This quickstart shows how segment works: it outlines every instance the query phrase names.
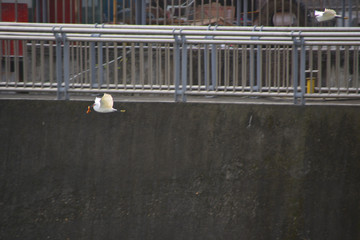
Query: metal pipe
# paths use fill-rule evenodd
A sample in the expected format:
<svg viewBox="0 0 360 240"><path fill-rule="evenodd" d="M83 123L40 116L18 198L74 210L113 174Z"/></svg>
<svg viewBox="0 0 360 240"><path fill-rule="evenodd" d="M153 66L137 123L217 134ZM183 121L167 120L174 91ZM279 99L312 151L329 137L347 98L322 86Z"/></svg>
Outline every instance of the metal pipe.
<svg viewBox="0 0 360 240"><path fill-rule="evenodd" d="M125 90L126 89L127 77L127 66L126 68L127 60L127 54L126 43L123 43L122 46L122 71L123 73L122 78L122 82L125 86Z"/></svg>
<svg viewBox="0 0 360 240"><path fill-rule="evenodd" d="M212 30L216 29L220 31L232 31L236 32L243 31L253 31L255 27L231 26L190 26L182 25L184 26L158 25L122 25L106 24L102 24L104 29L162 29L171 30L171 31L175 29L182 30ZM262 26L261 28L262 32L269 32L267 31L276 32L299 32L297 31L306 32L345 32L360 32L360 27L342 27L340 28L328 27L272 27ZM54 27L59 27L84 28L92 28L95 26L92 24L77 24L55 23L32 23L10 22L0 22L0 26L13 26L32 27L43 28L47 27L51 29L50 30Z"/></svg>
<svg viewBox="0 0 360 240"><path fill-rule="evenodd" d="M182 42L182 54L181 58L182 62L181 69L182 85L181 94L182 98L182 102L186 102L186 95L187 77L187 71L188 67L187 66L187 46L185 36L183 36L181 40Z"/></svg>
<svg viewBox="0 0 360 240"><path fill-rule="evenodd" d="M118 85L118 49L116 41L114 44L114 70L113 68L114 74L114 84L117 85Z"/></svg>
<svg viewBox="0 0 360 240"><path fill-rule="evenodd" d="M296 39L294 37L294 42L292 55L293 73L293 77L292 75L293 81L294 94L293 92L294 100L294 104L297 104L298 94L297 90L296 90L298 87L298 71L299 67L298 60L298 44Z"/></svg>
<svg viewBox="0 0 360 240"><path fill-rule="evenodd" d="M104 78L103 69L104 69L103 64L103 44L102 42L98 42L97 46L98 50L98 59L97 63L98 75L98 82L100 88L104 82Z"/></svg>
<svg viewBox="0 0 360 240"><path fill-rule="evenodd" d="M207 43L204 47L204 63L203 61L204 69L204 83L207 88L209 88L209 58L209 54L208 45Z"/></svg>
<svg viewBox="0 0 360 240"><path fill-rule="evenodd" d="M63 78L62 67L62 60L61 41L61 36L58 34L55 35L56 39L56 70L57 88L57 98L58 100L62 99L61 94L62 82Z"/></svg>
<svg viewBox="0 0 360 240"><path fill-rule="evenodd" d="M178 102L179 89L180 81L180 41L178 36L173 36L175 37L174 52L174 75L175 83L174 81L175 87L175 102Z"/></svg>
<svg viewBox="0 0 360 240"><path fill-rule="evenodd" d="M145 44L141 43L139 45L140 50L139 48L139 76L140 82L143 86L145 84L144 75L144 66L145 68L144 59L144 45Z"/></svg>
<svg viewBox="0 0 360 240"><path fill-rule="evenodd" d="M96 77L96 62L95 57L96 53L95 48L95 42L90 42L90 53L89 51L90 57L90 65L91 83L91 87L94 88L98 87L99 85L97 84Z"/></svg>
<svg viewBox="0 0 360 240"><path fill-rule="evenodd" d="M8 24L0 23L0 30L7 31L12 31L43 32L55 32L78 33L111 33L116 34L125 33L150 34L148 35L159 34L168 34L170 35L174 33L174 28L178 35L210 35L239 36L245 34L249 36L285 36L289 37L298 36L311 37L309 36L337 37L360 36L360 28L328 28L326 33L326 28L319 29L319 28L312 29L306 28L305 29L299 28L277 28L277 27L269 29L264 26L261 31L251 31L255 28L248 28L244 27L240 28L235 27L231 28L218 27L216 31L207 31L215 29L211 28L207 28L174 26L171 27L161 26L154 27L154 25L147 27L136 26L129 27L129 25L121 25L121 27L109 27L105 24L100 28L94 28L94 26L88 25L83 26L75 24L55 24L51 25L43 24L36 25L12 24Z"/></svg>
<svg viewBox="0 0 360 240"><path fill-rule="evenodd" d="M301 95L301 104L304 105L305 105L305 96L304 96L306 91L305 86L306 88L305 77L305 62L306 58L305 51L305 47L304 38L300 38L300 45L301 49L300 56L300 77Z"/></svg>
<svg viewBox="0 0 360 240"><path fill-rule="evenodd" d="M63 70L64 86L63 90L64 98L65 100L69 100L69 96L68 92L69 86L70 73L69 72L70 62L69 43L70 42L66 41L66 36L63 36L63 46L64 44L63 51Z"/></svg>
<svg viewBox="0 0 360 240"><path fill-rule="evenodd" d="M135 53L135 47L134 43L131 43L131 62L130 60L131 68L131 83L134 84L135 84L135 74L136 70L135 66L136 62Z"/></svg>
<svg viewBox="0 0 360 240"><path fill-rule="evenodd" d="M153 60L152 62L153 58L153 45L150 43L149 42L148 49L148 70L149 68L148 77L148 82L152 85L154 85L153 76Z"/></svg>
<svg viewBox="0 0 360 240"><path fill-rule="evenodd" d="M217 60L217 56L216 58L217 53L217 49L215 44L212 44L211 47L211 76L212 82L210 88L210 90L214 90L216 89L217 75L217 66L218 68Z"/></svg>

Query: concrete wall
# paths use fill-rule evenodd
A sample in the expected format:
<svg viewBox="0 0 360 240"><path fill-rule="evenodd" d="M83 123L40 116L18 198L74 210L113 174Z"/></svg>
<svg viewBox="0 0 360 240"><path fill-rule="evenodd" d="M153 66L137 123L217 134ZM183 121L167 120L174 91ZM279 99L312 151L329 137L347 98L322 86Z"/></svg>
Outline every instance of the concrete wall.
<svg viewBox="0 0 360 240"><path fill-rule="evenodd" d="M85 114L88 102L0 100L0 239L247 239L360 239L360 111L359 107L317 106L238 105L232 104L115 103L117 108L125 108L127 113L100 114L93 112Z"/></svg>

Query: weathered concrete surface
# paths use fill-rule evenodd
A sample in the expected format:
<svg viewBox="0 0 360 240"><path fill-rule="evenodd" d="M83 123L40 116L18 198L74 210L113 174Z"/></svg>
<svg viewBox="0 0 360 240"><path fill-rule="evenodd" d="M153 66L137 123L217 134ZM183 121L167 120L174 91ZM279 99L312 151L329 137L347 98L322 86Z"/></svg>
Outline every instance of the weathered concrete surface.
<svg viewBox="0 0 360 240"><path fill-rule="evenodd" d="M231 104L117 103L115 107L127 109L126 113L100 114L93 112L86 116L87 102L0 100L0 239L255 239L360 239L360 107L247 105Z"/></svg>

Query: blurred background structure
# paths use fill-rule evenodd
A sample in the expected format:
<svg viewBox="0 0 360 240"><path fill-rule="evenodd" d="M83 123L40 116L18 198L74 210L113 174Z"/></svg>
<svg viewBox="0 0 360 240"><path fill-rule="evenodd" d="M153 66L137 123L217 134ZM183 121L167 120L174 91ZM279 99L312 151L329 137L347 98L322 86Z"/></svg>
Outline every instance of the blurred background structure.
<svg viewBox="0 0 360 240"><path fill-rule="evenodd" d="M137 24L178 25L210 25L208 24L247 26L255 25L276 26L360 26L360 2L356 0L211 0L144 0L140 1L130 0L1 0L1 21L31 22L44 23L77 23L92 24L96 23ZM339 14L348 18L340 20L321 23L314 21L313 10L322 10L326 8L334 9Z"/></svg>

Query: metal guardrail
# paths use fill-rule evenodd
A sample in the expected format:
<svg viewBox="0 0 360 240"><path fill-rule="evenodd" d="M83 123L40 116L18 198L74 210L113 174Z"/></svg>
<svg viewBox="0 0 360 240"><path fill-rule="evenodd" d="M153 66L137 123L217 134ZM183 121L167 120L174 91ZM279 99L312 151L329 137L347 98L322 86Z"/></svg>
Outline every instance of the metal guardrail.
<svg viewBox="0 0 360 240"><path fill-rule="evenodd" d="M305 104L305 98L360 98L360 28L321 28L239 27L145 26L113 25L88 25L0 23L0 58L1 62L0 91L24 91L57 92L57 99L69 99L71 93L89 93L93 92L173 94L175 101L186 101L186 96L191 95L260 96L272 96L293 98L295 103Z"/></svg>

